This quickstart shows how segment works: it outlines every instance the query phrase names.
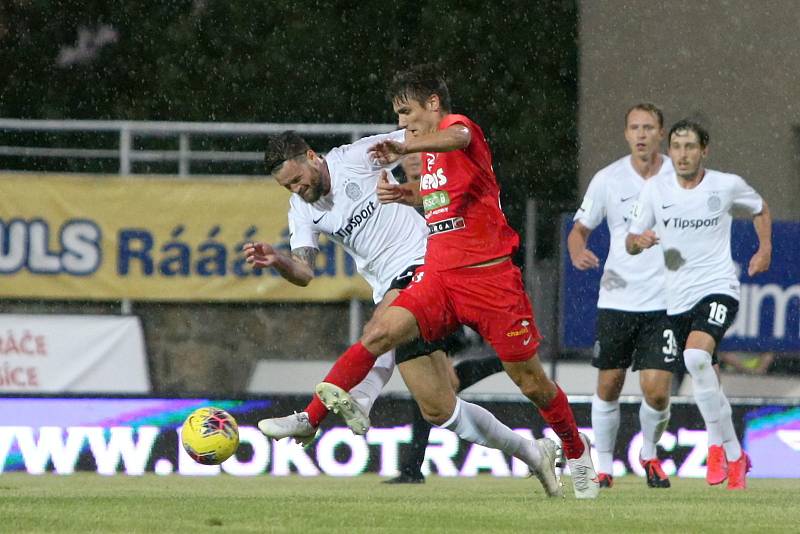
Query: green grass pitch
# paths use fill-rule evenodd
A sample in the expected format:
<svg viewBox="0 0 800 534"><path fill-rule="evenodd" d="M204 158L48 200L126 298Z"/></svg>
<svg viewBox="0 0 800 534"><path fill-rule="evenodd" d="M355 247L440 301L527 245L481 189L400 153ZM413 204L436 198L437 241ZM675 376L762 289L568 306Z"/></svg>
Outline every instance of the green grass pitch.
<svg viewBox="0 0 800 534"><path fill-rule="evenodd" d="M630 476L617 479L613 489L603 491L597 501L575 501L569 478L564 479L567 498L548 501L534 479L480 477L470 478L430 477L425 485L392 486L380 483L381 478L371 474L353 478L313 477L271 477L237 478L225 475L213 477L105 476L84 473L67 476L7 473L0 475L0 532L68 533L161 532L191 533L300 532L350 533L371 532L474 532L478 533L513 532L704 532L800 532L800 479L752 479L747 491L733 493L721 487L708 487L703 480L673 479L673 488L665 490L648 489L641 478Z"/></svg>

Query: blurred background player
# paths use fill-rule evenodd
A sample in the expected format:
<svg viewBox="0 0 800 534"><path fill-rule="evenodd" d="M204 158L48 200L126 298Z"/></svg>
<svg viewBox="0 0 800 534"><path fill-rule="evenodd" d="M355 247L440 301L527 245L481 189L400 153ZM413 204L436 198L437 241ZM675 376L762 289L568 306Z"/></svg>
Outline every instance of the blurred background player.
<svg viewBox="0 0 800 534"><path fill-rule="evenodd" d="M383 482L391 484L423 483L425 479L422 468L432 426L423 416L416 402L413 406L412 432L411 441L402 458L399 475ZM485 378L502 371L503 367L499 359L493 356L466 359L454 363L450 377L454 390L458 393ZM481 338L473 331L467 331L467 327L462 327L445 339L443 349L448 356L453 357L473 343L474 337ZM399 162L404 175L398 180L402 183L419 183L422 167L421 155L417 153L405 155ZM421 354L430 354L433 350L426 350L423 346ZM398 351L409 350L401 346ZM418 211L422 212L421 207L417 207Z"/></svg>
<svg viewBox="0 0 800 534"><path fill-rule="evenodd" d="M693 379L693 396L703 417L708 433L709 450L706 480L710 485L721 484L727 477L729 489L745 489L750 460L741 447L732 422L731 406L720 385L715 352L723 336L734 320L738 310L740 285L731 255L731 209L735 207L751 213L760 246L749 262L748 274L752 276L767 271L771 261L771 218L766 201L738 175L706 169L704 163L708 155L709 134L699 123L683 119L672 126L668 136L668 150L676 173L651 179L643 187L626 241L628 253L637 254L660 243L665 257L667 289L667 310L686 369Z"/></svg>
<svg viewBox="0 0 800 534"><path fill-rule="evenodd" d="M369 321L360 340L341 355L325 381L316 390L331 399L330 408L348 398L347 390L361 380L377 355L419 336L428 341L442 338L464 324L474 329L493 346L511 378L528 398L540 407L540 413L560 438L571 470L576 498L596 498L598 487L587 437L580 435L564 392L547 377L536 355L540 337L519 270L509 259L519 246L519 237L508 224L499 204L499 187L492 168L492 158L481 128L465 116L451 113L448 87L438 72L425 64L395 75L388 92L401 127L406 129L406 142L391 140L376 143L370 151L381 164L392 163L407 153L422 152L423 172L419 185L381 182L378 195L381 202L423 205L430 232L424 266L417 270L411 282L390 306ZM490 413L477 405L460 400L445 384L447 364L433 355L397 363L403 377L428 421L450 430L466 440L504 450L511 436L498 431ZM534 470L547 490L550 481L542 478L543 472ZM541 460L531 457L527 465L541 465ZM546 455L550 451L541 448L533 454Z"/></svg>
<svg viewBox="0 0 800 534"><path fill-rule="evenodd" d="M613 484L613 457L620 421L619 397L625 381L627 368L633 364L633 371L640 371L639 380L643 395L639 416L643 439L640 461L645 470L648 487L665 488L671 485L657 457L657 444L669 420L670 414L669 404L672 373L677 364L673 337L666 314L666 298L664 294L664 260L660 246L636 256L627 255L625 244L631 212L640 191L647 180L673 173L671 161L659 151L664 137L663 112L652 103L639 103L626 112L624 134L631 153L602 169L592 179L579 209L574 216L575 223L568 237L568 248L572 264L577 270L599 269L599 259L586 245L592 231L605 219L610 233L610 244L599 291L596 341L592 363L598 370L597 392L592 399L592 425L598 458L598 474L600 486L610 488Z"/></svg>
<svg viewBox="0 0 800 534"><path fill-rule="evenodd" d="M387 170L393 163L377 163L366 151L371 145L388 140L402 140L406 132L401 131L371 137L331 150L324 159L317 155L302 138L290 132L269 139L265 155L266 170L278 183L291 191L289 218L291 254L282 253L265 243L247 243L244 248L246 259L254 268L274 267L287 281L303 286L311 282L319 234L326 233L352 255L359 271L372 286L375 301L380 302L369 324L387 312L384 306L394 299L399 291L415 278L424 254L427 229L423 220L411 207L398 204L380 204L376 192L378 180L390 183ZM332 392L319 389L303 412L259 421L258 426L263 434L274 439L290 437L307 446L314 441L320 424L331 409L341 414L354 432L364 435L369 427L368 410L391 374L393 345L361 362L358 378L343 389ZM471 404L480 412L485 429L476 429L468 426L453 430L465 440L497 448L525 462L540 481L549 497L562 495L555 469L559 449L552 440L544 438L534 442L519 436L484 409ZM425 399L427 416L438 419L449 408L442 404L455 395L449 376L453 371L436 341L445 336L436 336L427 344L412 346L396 354L397 362L422 362L428 353L438 363L433 372L402 376L417 401ZM336 380L337 373L355 374L351 368L337 369L335 365L325 380ZM382 371L376 370L376 360L384 359Z"/></svg>

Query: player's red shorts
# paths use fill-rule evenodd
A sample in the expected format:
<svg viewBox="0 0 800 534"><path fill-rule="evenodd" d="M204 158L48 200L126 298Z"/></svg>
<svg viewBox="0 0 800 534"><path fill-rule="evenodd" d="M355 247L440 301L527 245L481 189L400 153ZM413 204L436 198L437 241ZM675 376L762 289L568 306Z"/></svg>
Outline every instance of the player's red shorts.
<svg viewBox="0 0 800 534"><path fill-rule="evenodd" d="M415 316L423 339L430 342L440 339L453 332L462 323L476 330L495 350L501 360L509 362L526 361L535 355L541 338L535 323L530 301L525 291L520 271L511 261L507 260L498 264L482 267L468 267L444 271L428 270L423 266L418 268L411 282L390 305L406 308Z"/></svg>

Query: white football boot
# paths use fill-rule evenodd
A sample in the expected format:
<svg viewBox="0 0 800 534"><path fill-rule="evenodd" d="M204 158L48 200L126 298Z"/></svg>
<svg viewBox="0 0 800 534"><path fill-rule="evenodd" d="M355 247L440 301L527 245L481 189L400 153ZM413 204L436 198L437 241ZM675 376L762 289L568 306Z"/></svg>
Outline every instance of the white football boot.
<svg viewBox="0 0 800 534"><path fill-rule="evenodd" d="M320 432L319 429L313 427L310 423L306 412L302 412L283 417L265 419L258 421L258 428L265 436L277 440L289 437L293 439L305 448L308 448L316 439Z"/></svg>
<svg viewBox="0 0 800 534"><path fill-rule="evenodd" d="M533 467L529 466L530 473L538 479L542 485L548 497L564 497L560 478L556 470L557 467L562 467L563 463L561 456L560 446L552 440L548 438L542 438L537 440L533 444L534 447L538 447L540 454L540 461L539 465Z"/></svg>
<svg viewBox="0 0 800 534"><path fill-rule="evenodd" d="M569 467L574 489L575 495L577 499L594 499L598 497L599 491L599 480L593 465L591 454L591 445L587 436L580 432L580 438L586 448L580 457L573 459L567 459L567 463Z"/></svg>
<svg viewBox="0 0 800 534"><path fill-rule="evenodd" d="M353 400L349 392L331 383L323 382L316 386L315 390L320 399L328 410L338 414L342 417L349 428L357 435L365 435L370 427L370 421L368 416L357 402Z"/></svg>

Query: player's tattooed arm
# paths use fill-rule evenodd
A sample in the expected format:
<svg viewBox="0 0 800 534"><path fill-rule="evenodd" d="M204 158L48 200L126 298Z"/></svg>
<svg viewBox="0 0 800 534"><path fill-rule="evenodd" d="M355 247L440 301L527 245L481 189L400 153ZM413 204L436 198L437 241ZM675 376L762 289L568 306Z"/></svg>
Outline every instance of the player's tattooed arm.
<svg viewBox="0 0 800 534"><path fill-rule="evenodd" d="M306 266L313 271L316 257L319 251L318 249L311 247L303 247L292 250L292 254L293 260L302 264Z"/></svg>
<svg viewBox="0 0 800 534"><path fill-rule="evenodd" d="M267 243L257 242L249 242L244 244L243 249L246 261L255 269L273 268L284 278L291 283L300 286L306 286L314 277L314 262L318 250L312 247L305 247L293 250L291 254L278 249Z"/></svg>
<svg viewBox="0 0 800 534"><path fill-rule="evenodd" d="M303 286L307 286L314 277L314 267L316 257L319 251L313 247L300 247L291 251L291 264L285 273L281 273L287 280L296 285Z"/></svg>

